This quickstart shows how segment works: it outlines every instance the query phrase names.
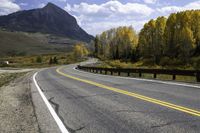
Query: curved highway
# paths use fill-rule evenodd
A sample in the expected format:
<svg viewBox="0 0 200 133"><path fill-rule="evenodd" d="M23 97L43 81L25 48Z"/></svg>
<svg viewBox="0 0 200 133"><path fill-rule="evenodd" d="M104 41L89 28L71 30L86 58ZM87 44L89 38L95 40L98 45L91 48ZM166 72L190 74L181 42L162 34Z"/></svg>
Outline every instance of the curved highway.
<svg viewBox="0 0 200 133"><path fill-rule="evenodd" d="M36 81L47 99L69 132L92 133L168 133L200 133L200 88L196 87L180 85L155 82L128 78L124 78L94 74L80 71L74 69L77 64L60 67L56 67L43 70L36 75ZM93 60L88 61L81 64L94 62Z"/></svg>

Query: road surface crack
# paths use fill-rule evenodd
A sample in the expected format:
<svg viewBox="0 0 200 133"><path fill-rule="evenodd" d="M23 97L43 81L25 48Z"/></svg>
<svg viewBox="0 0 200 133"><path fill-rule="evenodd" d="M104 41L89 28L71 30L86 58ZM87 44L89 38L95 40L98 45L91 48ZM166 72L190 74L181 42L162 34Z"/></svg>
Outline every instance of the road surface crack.
<svg viewBox="0 0 200 133"><path fill-rule="evenodd" d="M55 111L56 113L59 117L63 123L70 133L76 133L76 132L81 130L85 128L85 126L82 126L76 129L73 129L71 128L67 125L66 124L64 121L63 117L59 114L59 106L60 108L59 104L58 104L53 101L54 97L52 97L48 100L53 106L54 104Z"/></svg>
<svg viewBox="0 0 200 133"><path fill-rule="evenodd" d="M153 128L158 128L171 125L174 124L179 124L183 123L181 124L186 123L199 122L199 120L191 120L189 121L173 121L161 124L153 126L150 127Z"/></svg>

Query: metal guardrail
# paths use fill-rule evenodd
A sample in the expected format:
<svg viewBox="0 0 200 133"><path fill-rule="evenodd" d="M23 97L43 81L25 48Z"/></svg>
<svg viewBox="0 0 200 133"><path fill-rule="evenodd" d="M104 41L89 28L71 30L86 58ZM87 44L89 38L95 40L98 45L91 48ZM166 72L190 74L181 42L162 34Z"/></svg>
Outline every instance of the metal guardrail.
<svg viewBox="0 0 200 133"><path fill-rule="evenodd" d="M196 81L199 82L200 82L200 71L198 70L177 70L161 69L142 69L138 68L134 69L133 67L133 69L129 68L106 68L96 67L82 66L78 65L77 68L85 71L97 73L101 72L99 73L104 74L102 73L107 74L108 74L109 71L112 76L115 73L117 73L120 77L121 73L127 73L127 76L130 76L131 73L138 73L140 78L141 76L142 78L142 74L153 74L153 77L156 78L157 78L157 75L160 74L172 75L172 80L176 80L176 77L177 75L182 76L191 76L196 77Z"/></svg>

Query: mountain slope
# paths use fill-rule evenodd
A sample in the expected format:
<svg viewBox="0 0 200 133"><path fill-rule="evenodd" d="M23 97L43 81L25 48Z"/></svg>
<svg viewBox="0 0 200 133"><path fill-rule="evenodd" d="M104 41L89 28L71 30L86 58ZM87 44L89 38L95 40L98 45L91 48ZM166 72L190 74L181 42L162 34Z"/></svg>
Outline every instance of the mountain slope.
<svg viewBox="0 0 200 133"><path fill-rule="evenodd" d="M51 3L48 3L44 8L29 10L21 11L4 16L0 16L0 27L12 31L34 32L38 32L52 34L54 35L67 37L73 39L82 41L86 42L90 42L93 37L85 32L77 23L76 19L64 10Z"/></svg>
<svg viewBox="0 0 200 133"><path fill-rule="evenodd" d="M53 36L45 34L33 33L18 32L14 32L4 31L0 30L0 56L4 56L25 55L29 55L46 54L62 52L68 52L72 50L74 44L75 44L78 42L73 40L65 38Z"/></svg>

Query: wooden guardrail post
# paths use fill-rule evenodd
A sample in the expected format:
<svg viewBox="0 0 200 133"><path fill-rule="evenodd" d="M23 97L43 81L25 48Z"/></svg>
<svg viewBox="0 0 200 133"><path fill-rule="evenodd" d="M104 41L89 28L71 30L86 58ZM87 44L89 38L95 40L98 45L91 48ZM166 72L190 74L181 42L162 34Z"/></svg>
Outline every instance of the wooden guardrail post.
<svg viewBox="0 0 200 133"><path fill-rule="evenodd" d="M130 76L130 72L128 72L127 74L128 78Z"/></svg>
<svg viewBox="0 0 200 133"><path fill-rule="evenodd" d="M175 80L176 80L176 75L173 75L172 79Z"/></svg>
<svg viewBox="0 0 200 133"><path fill-rule="evenodd" d="M102 74L102 70L100 70L100 74Z"/></svg>
<svg viewBox="0 0 200 133"><path fill-rule="evenodd" d="M197 72L196 74L196 78L197 82L200 82L200 72Z"/></svg>
<svg viewBox="0 0 200 133"><path fill-rule="evenodd" d="M113 71L109 71L111 72L111 75L113 75Z"/></svg>
<svg viewBox="0 0 200 133"><path fill-rule="evenodd" d="M139 77L142 77L142 73L140 71L139 73Z"/></svg>
<svg viewBox="0 0 200 133"><path fill-rule="evenodd" d="M118 71L118 76L120 76L120 71Z"/></svg>
<svg viewBox="0 0 200 133"><path fill-rule="evenodd" d="M107 75L107 70L105 70L105 75Z"/></svg>
<svg viewBox="0 0 200 133"><path fill-rule="evenodd" d="M155 72L154 74L154 78L156 79L157 78L157 74Z"/></svg>

